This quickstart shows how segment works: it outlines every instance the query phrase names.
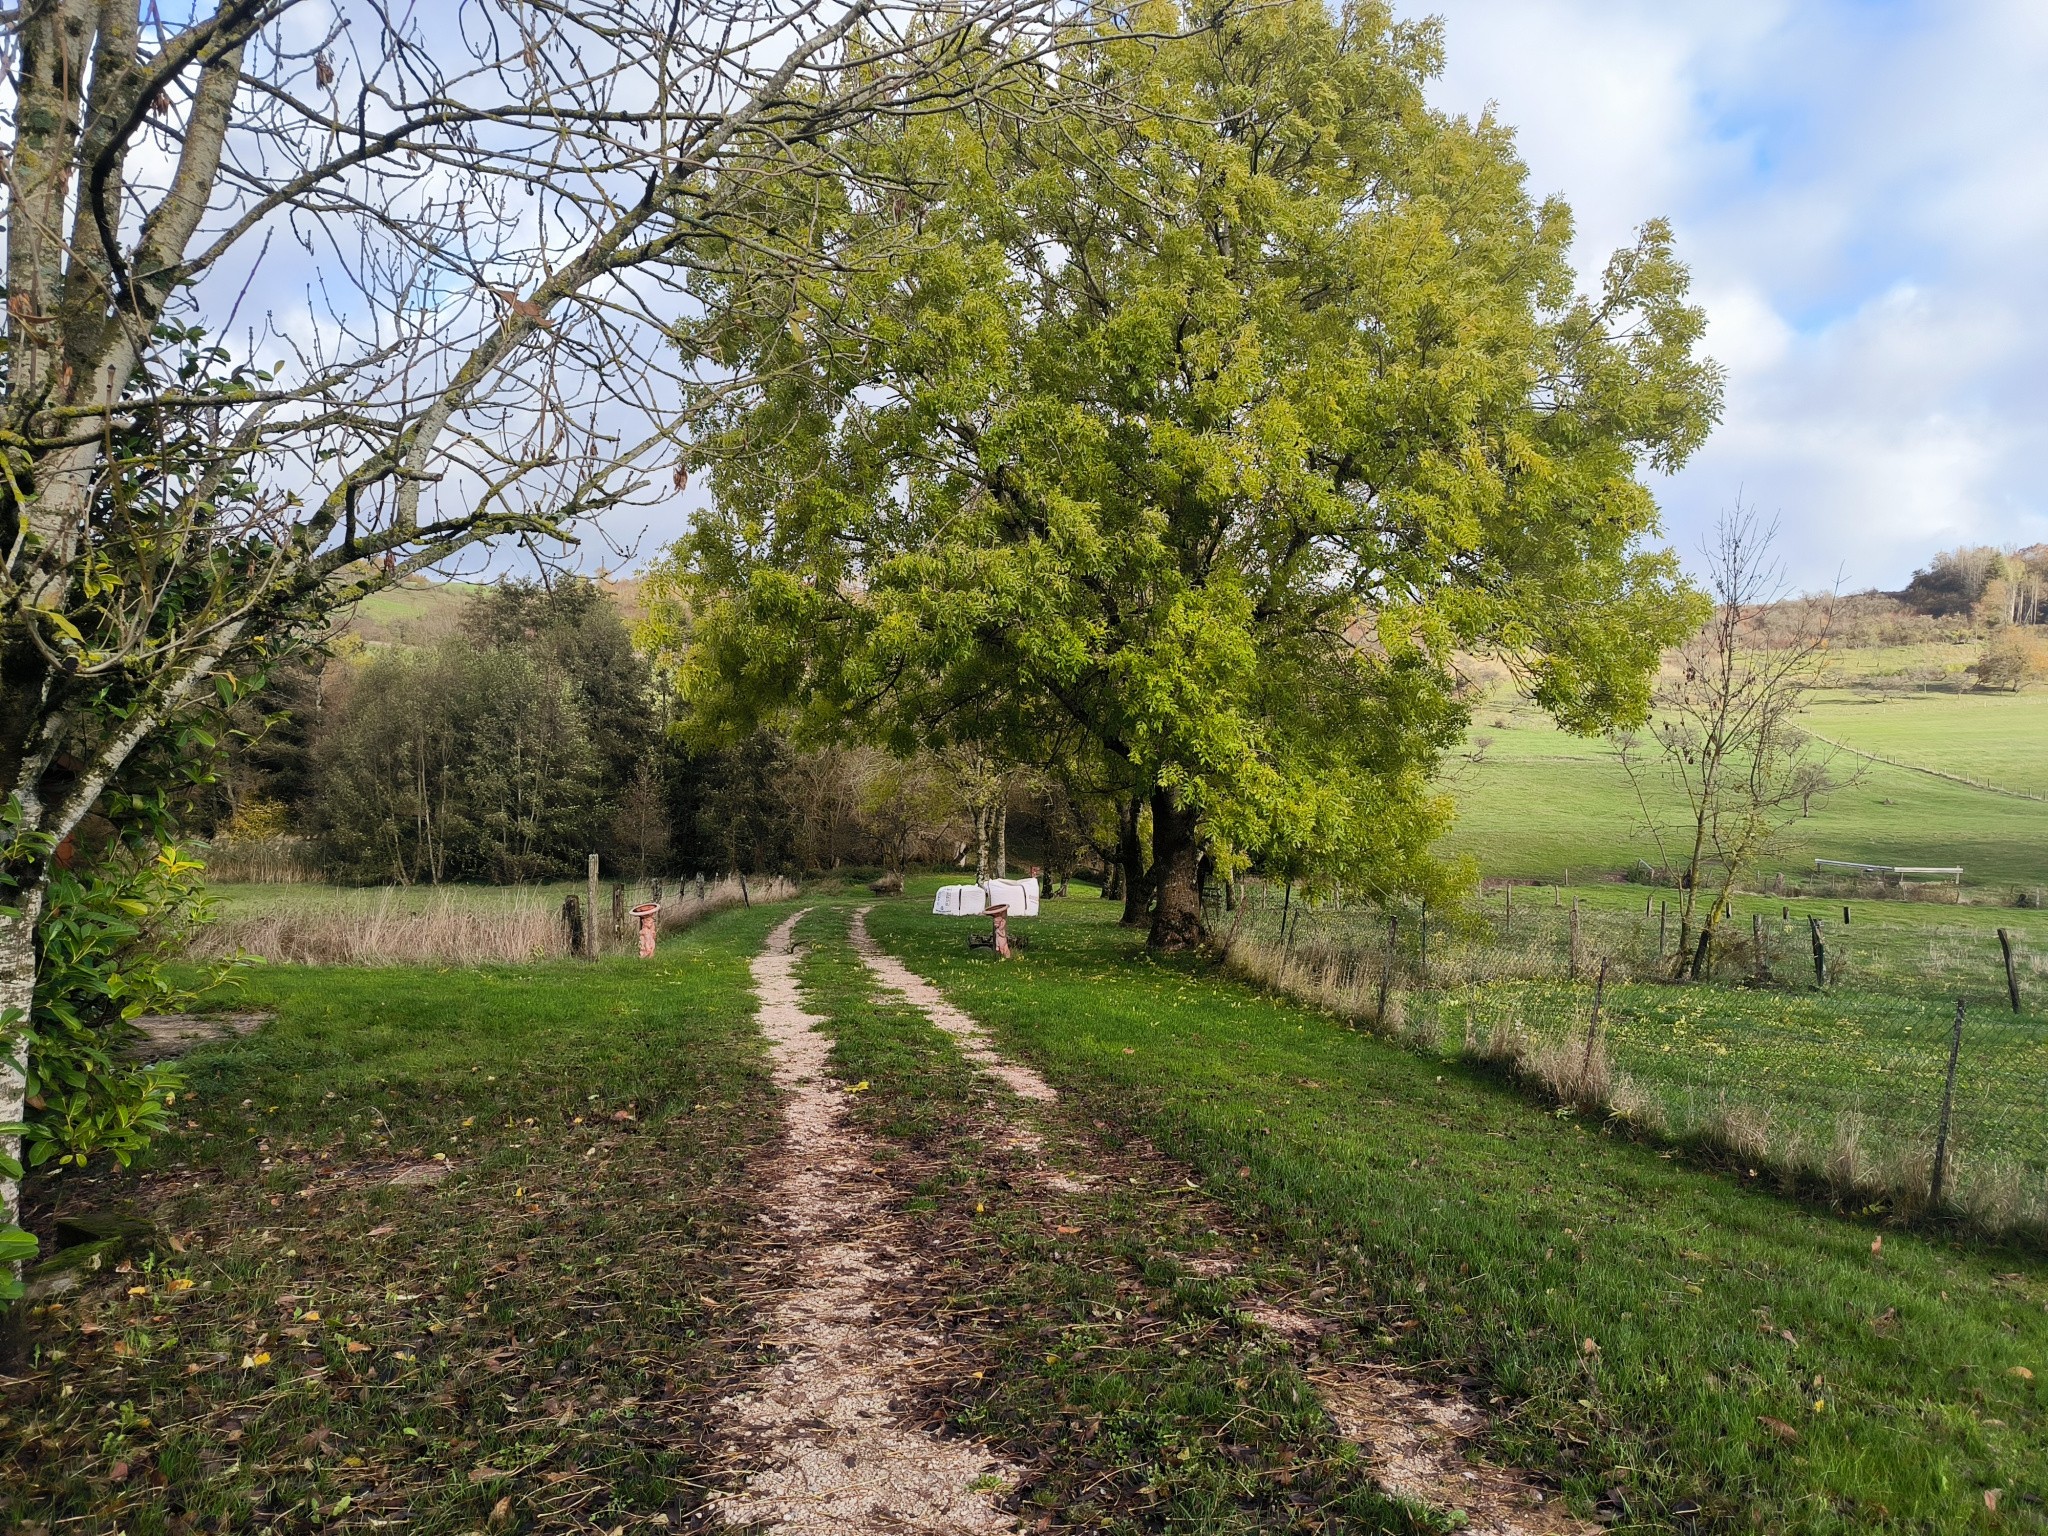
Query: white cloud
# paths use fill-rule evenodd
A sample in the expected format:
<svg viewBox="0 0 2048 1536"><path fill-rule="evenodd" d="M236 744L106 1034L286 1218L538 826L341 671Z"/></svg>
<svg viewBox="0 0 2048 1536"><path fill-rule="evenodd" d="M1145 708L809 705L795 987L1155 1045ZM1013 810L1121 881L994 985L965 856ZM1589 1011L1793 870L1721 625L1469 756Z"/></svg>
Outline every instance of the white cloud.
<svg viewBox="0 0 2048 1536"><path fill-rule="evenodd" d="M1716 511L1739 494L1783 513L1785 552L1798 581L1894 586L1945 542L2027 543L2048 536L2048 490L2037 467L2048 455L2048 257L2048 114L2048 9L2035 0L1867 5L1845 0L1435 0L1446 24L1449 68L1433 95L1444 108L1474 112L1490 100L1516 129L1536 192L1561 191L1581 214L1577 257L1588 272L1647 215L1671 215L1711 319L1710 346L1731 373L1726 424L1690 467L1661 488L1675 545L1689 553Z"/></svg>

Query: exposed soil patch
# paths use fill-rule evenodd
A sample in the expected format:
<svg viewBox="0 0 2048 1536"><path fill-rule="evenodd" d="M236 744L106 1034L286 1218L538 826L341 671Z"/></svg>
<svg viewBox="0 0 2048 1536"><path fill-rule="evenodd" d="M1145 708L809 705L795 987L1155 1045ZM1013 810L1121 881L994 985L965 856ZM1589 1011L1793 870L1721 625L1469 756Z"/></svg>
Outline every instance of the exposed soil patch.
<svg viewBox="0 0 2048 1536"><path fill-rule="evenodd" d="M270 1021L273 1016L264 1012L215 1015L174 1014L138 1016L133 1022L145 1038L134 1043L129 1052L135 1059L151 1062L176 1058L196 1045L248 1035Z"/></svg>
<svg viewBox="0 0 2048 1536"><path fill-rule="evenodd" d="M1354 1366L1310 1372L1323 1401L1342 1434L1370 1450L1377 1479L1390 1493L1438 1508L1464 1511L1469 1522L1462 1528L1484 1536L1581 1536L1601 1529L1574 1516L1523 1475L1472 1459L1470 1447L1487 1425L1484 1413L1462 1400L1444 1397L1393 1371Z"/></svg>
<svg viewBox="0 0 2048 1536"><path fill-rule="evenodd" d="M731 1446L751 1468L739 1489L712 1501L712 1513L729 1524L793 1533L969 1533L1013 1530L1014 1522L995 1502L1016 1480L1016 1471L974 1442L937 1435L905 1418L905 1388L940 1340L896 1324L882 1301L909 1268L894 1250L902 1236L888 1214L891 1190L876 1173L874 1147L847 1124L845 1088L827 1074L830 1043L801 1003L790 939L801 912L775 928L753 966L761 1029L769 1041L775 1081L783 1091L788 1144L767 1202L766 1218L797 1251L792 1288L779 1298L767 1318L766 1341L784 1350L755 1387L725 1404L734 1416Z"/></svg>

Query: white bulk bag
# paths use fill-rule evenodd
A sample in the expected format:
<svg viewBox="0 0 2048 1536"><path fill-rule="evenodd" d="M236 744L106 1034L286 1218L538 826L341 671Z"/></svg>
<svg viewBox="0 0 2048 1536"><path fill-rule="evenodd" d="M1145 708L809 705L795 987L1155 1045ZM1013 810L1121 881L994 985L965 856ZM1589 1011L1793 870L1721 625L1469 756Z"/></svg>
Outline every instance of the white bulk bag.
<svg viewBox="0 0 2048 1536"><path fill-rule="evenodd" d="M987 905L986 894L979 885L948 885L938 889L932 911L935 915L958 916L980 915Z"/></svg>
<svg viewBox="0 0 2048 1536"><path fill-rule="evenodd" d="M992 879L985 883L987 907L1006 906L1008 916L1013 918L1036 917L1039 911L1039 881L1034 878L1020 881Z"/></svg>

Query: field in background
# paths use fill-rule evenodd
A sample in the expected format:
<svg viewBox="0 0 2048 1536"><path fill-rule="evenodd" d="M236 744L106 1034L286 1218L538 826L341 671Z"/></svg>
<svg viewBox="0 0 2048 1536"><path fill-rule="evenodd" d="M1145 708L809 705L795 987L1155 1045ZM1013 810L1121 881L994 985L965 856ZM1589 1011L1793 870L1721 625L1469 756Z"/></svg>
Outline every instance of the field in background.
<svg viewBox="0 0 2048 1536"><path fill-rule="evenodd" d="M1840 746L1894 762L1869 762L1844 756L1842 771L1861 766L1864 776L1793 827L1764 872L1810 873L1814 857L1885 864L1962 865L1968 886L2048 887L2048 799L2019 798L1956 780L1978 780L2023 794L2048 797L2048 689L2011 695L1961 691L1954 668L1975 656L1973 648L1921 646L1846 652L1838 659L1841 686L1822 693L1802 724ZM1471 854L1487 876L1560 879L1665 862L1645 830L1635 791L1605 739L1570 737L1497 682L1476 710L1464 749L1450 762L1444 788L1458 804L1458 822L1442 844L1446 852ZM1650 775L1651 808L1668 819L1679 805Z"/></svg>

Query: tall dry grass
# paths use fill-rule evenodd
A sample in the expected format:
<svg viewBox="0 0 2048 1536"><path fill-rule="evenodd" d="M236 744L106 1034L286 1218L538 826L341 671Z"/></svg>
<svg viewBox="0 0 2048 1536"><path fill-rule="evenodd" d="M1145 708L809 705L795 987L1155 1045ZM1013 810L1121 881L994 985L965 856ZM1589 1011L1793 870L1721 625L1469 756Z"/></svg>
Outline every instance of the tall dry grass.
<svg viewBox="0 0 2048 1536"><path fill-rule="evenodd" d="M308 839L282 835L257 838L220 838L198 850L203 861L208 879L217 883L258 884L292 884L317 883L322 879Z"/></svg>
<svg viewBox="0 0 2048 1536"><path fill-rule="evenodd" d="M317 906L279 908L230 916L198 933L189 953L203 959L244 955L279 964L384 966L423 964L462 966L522 963L570 956L559 896L538 890L447 887L421 894L389 888L332 894ZM663 901L659 925L663 936L679 932L712 913L741 905L743 901L772 902L791 899L798 887L780 876L750 881L745 894L736 876L698 886L693 882ZM608 912L600 912L597 925L599 954L629 953L637 948L637 930L629 915L622 931L615 931Z"/></svg>

